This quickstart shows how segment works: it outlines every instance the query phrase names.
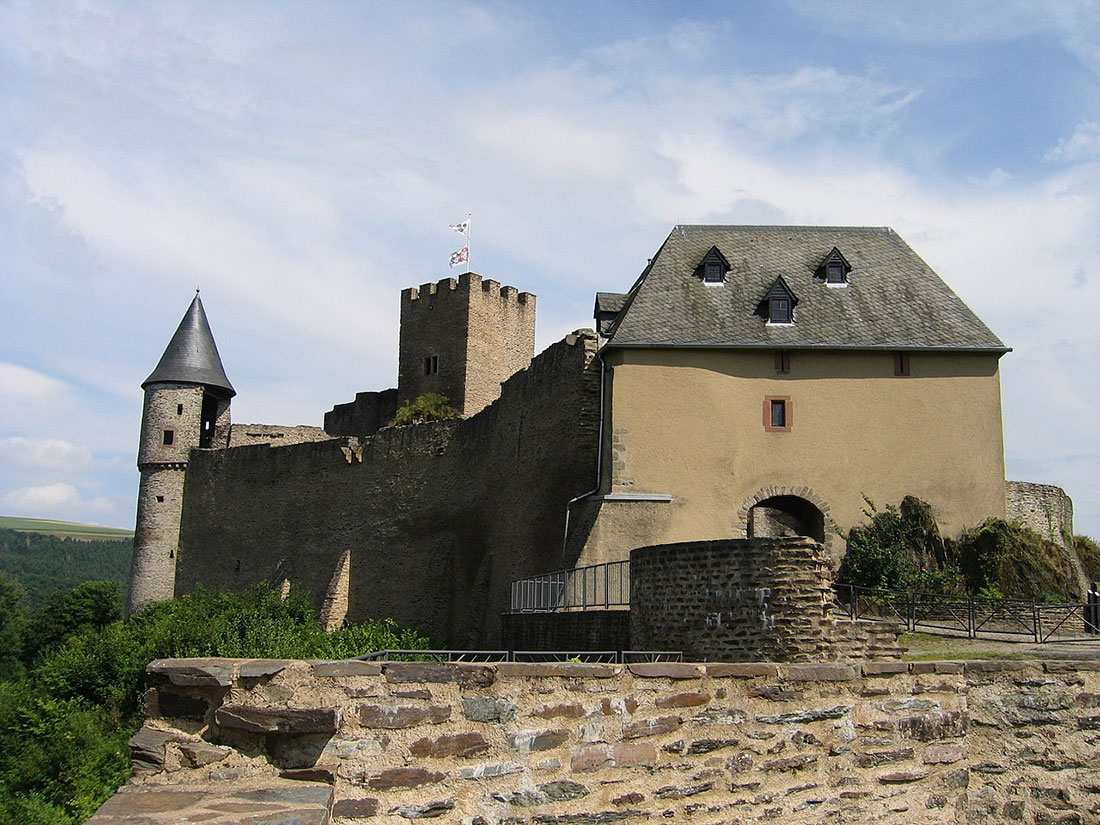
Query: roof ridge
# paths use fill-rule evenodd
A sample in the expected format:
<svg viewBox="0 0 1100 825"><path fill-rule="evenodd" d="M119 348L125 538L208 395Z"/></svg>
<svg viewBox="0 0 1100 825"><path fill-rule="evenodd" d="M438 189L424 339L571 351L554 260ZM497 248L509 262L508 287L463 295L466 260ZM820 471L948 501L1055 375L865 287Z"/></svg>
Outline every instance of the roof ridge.
<svg viewBox="0 0 1100 825"><path fill-rule="evenodd" d="M678 224L674 231L679 230L779 230L848 231L871 232L897 235L896 231L891 226L843 225L818 225L784 224Z"/></svg>

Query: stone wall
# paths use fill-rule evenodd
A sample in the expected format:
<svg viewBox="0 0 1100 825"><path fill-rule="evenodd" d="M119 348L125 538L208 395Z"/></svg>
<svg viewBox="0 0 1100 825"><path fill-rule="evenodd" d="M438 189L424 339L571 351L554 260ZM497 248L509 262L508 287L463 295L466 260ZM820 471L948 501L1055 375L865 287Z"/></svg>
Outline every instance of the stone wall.
<svg viewBox="0 0 1100 825"><path fill-rule="evenodd" d="M1061 546L1070 567L1076 574L1080 593L1086 593L1091 585L1074 548L1067 537L1073 537L1073 508L1072 501L1062 488L1052 485L1015 481L1006 481L1006 518L1010 521L1019 522Z"/></svg>
<svg viewBox="0 0 1100 825"><path fill-rule="evenodd" d="M832 572L829 557L820 543L805 537L761 539L732 539L641 547L631 552L631 648L642 650L682 650L686 657L701 660L759 660L800 661L836 658L843 653L832 612Z"/></svg>
<svg viewBox="0 0 1100 825"><path fill-rule="evenodd" d="M282 446L326 440L333 437L322 428L305 425L291 426L256 424L233 424L230 431L228 447L235 447L259 444L269 444L273 446Z"/></svg>
<svg viewBox="0 0 1100 825"><path fill-rule="evenodd" d="M214 451L195 451L188 468L183 508L176 594L188 593L200 583L239 588L261 581L277 583L286 579L311 593L316 604L322 603L345 550L351 553L347 618L388 617L432 633L440 642L463 648L499 645L501 614L507 610L511 580L570 566L576 559L562 557L562 536L566 502L592 487L597 444L599 379L594 335L586 332L553 345L505 383L500 399L472 418L385 429L368 438L337 438L282 447L272 443Z"/></svg>
<svg viewBox="0 0 1100 825"><path fill-rule="evenodd" d="M363 392L357 393L353 402L335 405L324 417L324 430L332 436L345 435L361 436L372 434L392 421L398 406L398 392L396 387L379 392Z"/></svg>
<svg viewBox="0 0 1100 825"><path fill-rule="evenodd" d="M302 780L303 804L318 805L325 782L335 825L441 816L441 821L482 825L554 825L672 820L710 825L772 821L796 825L823 823L1087 823L1100 817L1100 665L1094 662L997 661L840 664L655 664L649 665L389 663L202 660L163 660L148 667L147 724L132 741L136 787L109 802L97 823L149 822L158 792L171 794L179 822L181 800L202 800L212 810L254 811L256 800L286 800L285 779Z"/></svg>
<svg viewBox="0 0 1100 825"><path fill-rule="evenodd" d="M619 651L632 649L630 642L630 615L628 610L588 610L584 611L511 613L502 615L502 648L507 650L572 652L581 651Z"/></svg>

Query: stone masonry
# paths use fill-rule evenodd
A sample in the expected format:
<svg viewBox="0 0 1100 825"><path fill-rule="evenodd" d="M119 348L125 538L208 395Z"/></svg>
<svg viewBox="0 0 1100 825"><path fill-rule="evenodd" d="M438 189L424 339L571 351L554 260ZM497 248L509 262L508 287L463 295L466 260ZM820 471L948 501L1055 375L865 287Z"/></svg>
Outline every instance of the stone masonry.
<svg viewBox="0 0 1100 825"><path fill-rule="evenodd" d="M133 784L104 806L91 825L132 825L171 821L324 823L311 812L326 801L334 824L395 823L424 818L471 825L587 825L675 820L710 825L779 821L792 825L828 822L921 825L935 823L1094 823L1100 820L1100 665L1094 662L1022 661L605 665L321 662L208 659L156 661L149 666L145 727L130 741L136 765ZM172 796L176 819L158 818L158 793ZM298 809L285 791L287 779L301 782Z"/></svg>
<svg viewBox="0 0 1100 825"><path fill-rule="evenodd" d="M857 655L850 632L860 630L849 623L838 623L833 615L832 567L822 544L805 537L760 539L733 539L660 545L635 549L631 554L631 648L638 650L682 650L685 656L697 660L740 661L799 661L828 660Z"/></svg>

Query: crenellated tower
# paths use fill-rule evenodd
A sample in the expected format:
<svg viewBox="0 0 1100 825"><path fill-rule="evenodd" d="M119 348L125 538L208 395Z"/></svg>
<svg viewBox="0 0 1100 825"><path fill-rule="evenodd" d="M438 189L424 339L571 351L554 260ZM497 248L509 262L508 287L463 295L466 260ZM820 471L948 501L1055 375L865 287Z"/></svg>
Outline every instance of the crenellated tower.
<svg viewBox="0 0 1100 825"><path fill-rule="evenodd" d="M145 394L137 464L141 475L139 489L128 615L150 602L170 599L174 596L175 573L182 512L185 473L191 450L226 445L230 427L230 399L236 394L226 375L197 289L195 297L154 370L142 384Z"/></svg>
<svg viewBox="0 0 1100 825"><path fill-rule="evenodd" d="M499 397L501 383L515 373L527 367L534 355L535 334L535 296L473 273L464 273L457 279L446 279L403 290L401 296L398 404L428 392L438 392L448 397L451 404L464 416L474 415Z"/></svg>

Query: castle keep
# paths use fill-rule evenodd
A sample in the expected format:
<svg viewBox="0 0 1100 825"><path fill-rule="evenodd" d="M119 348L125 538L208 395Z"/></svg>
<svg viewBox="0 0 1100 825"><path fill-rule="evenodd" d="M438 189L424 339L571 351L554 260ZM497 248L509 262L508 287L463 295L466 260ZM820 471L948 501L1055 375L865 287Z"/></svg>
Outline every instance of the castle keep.
<svg viewBox="0 0 1100 825"><path fill-rule="evenodd" d="M596 331L579 331L534 355L535 296L470 273L403 291L397 388L360 394L324 415L324 428L229 424L229 384L197 295L154 373L147 379L131 609L206 584L237 588L262 580L305 587L324 608L327 622L384 615L429 631L454 646L498 645L511 581L550 571L623 559L635 548L677 542L801 535L820 541L836 564L846 529L863 521L864 494L883 505L913 494L931 503L945 532L953 534L990 516L1016 516L1030 500L1026 487L1014 486L1006 509L998 363L1008 349L892 230L875 228L682 226L674 229L629 291L596 295ZM399 404L430 391L447 396L461 417L417 426L387 427Z"/></svg>

